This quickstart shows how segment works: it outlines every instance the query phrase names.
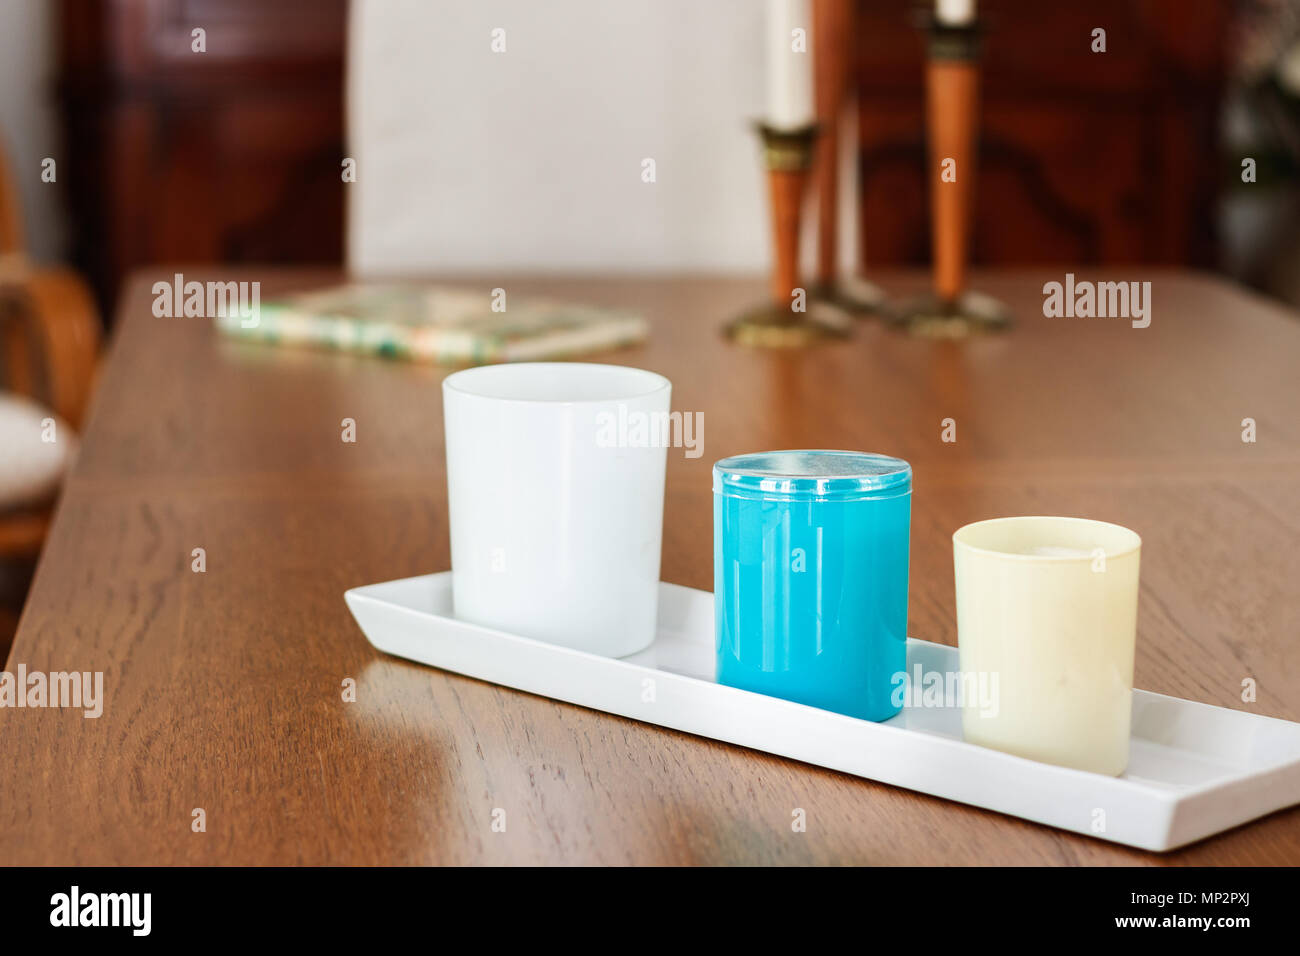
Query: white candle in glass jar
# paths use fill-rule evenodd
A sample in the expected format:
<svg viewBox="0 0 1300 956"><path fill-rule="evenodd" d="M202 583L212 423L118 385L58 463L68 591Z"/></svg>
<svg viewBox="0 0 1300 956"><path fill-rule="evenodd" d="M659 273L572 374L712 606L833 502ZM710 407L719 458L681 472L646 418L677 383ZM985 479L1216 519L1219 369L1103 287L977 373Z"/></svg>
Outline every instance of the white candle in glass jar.
<svg viewBox="0 0 1300 956"><path fill-rule="evenodd" d="M970 742L1037 760L1110 775L1122 775L1128 760L1140 549L1140 538L1132 530L1104 522L1062 517L1012 517L979 522L960 528L953 536L960 667L966 684L976 679L994 690L994 701L963 701L963 733Z"/></svg>
<svg viewBox="0 0 1300 956"><path fill-rule="evenodd" d="M780 129L795 129L809 125L814 121L810 27L810 8L808 0L769 0L767 14L767 124ZM800 43L798 31L803 31Z"/></svg>

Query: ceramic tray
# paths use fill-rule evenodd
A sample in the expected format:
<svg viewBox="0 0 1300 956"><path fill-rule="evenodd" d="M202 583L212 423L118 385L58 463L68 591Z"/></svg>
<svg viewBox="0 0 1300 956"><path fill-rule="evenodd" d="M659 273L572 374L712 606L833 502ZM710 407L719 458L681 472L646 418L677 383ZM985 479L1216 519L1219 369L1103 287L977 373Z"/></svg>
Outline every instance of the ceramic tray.
<svg viewBox="0 0 1300 956"><path fill-rule="evenodd" d="M657 639L645 652L623 659L604 658L453 619L450 571L356 588L345 593L346 602L370 642L381 651L500 685L770 753L1115 842L1156 851L1176 848L1300 802L1300 724L1135 690L1130 765L1119 779L1041 763L965 743L958 708L909 707L888 722L870 722L714 683L713 594L666 583L661 585ZM957 671L957 649L910 638L907 672Z"/></svg>

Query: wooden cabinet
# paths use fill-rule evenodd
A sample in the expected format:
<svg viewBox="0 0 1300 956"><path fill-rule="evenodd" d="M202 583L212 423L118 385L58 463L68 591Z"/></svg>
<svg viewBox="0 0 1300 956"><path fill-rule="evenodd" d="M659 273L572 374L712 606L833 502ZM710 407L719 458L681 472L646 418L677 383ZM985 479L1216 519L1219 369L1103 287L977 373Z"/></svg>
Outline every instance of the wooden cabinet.
<svg viewBox="0 0 1300 956"><path fill-rule="evenodd" d="M62 0L60 94L65 122L66 158L60 166L70 195L75 263L89 275L107 315L124 274L153 262L339 263L342 258L343 64L346 0ZM203 30L203 52L196 52L194 30Z"/></svg>
<svg viewBox="0 0 1300 956"><path fill-rule="evenodd" d="M1224 0L1101 0L1052 4L1031 0L983 0L979 5L984 21L982 122L972 260L981 264L1036 264L1157 263L1211 265L1215 257L1213 219L1215 200L1231 170L1217 155L1218 106L1227 53L1230 4ZM858 0L854 79L858 99L863 255L867 267L889 263L928 264L930 254L924 120L925 38L918 26L917 5L909 0ZM1094 29L1105 29L1106 52L1092 52Z"/></svg>

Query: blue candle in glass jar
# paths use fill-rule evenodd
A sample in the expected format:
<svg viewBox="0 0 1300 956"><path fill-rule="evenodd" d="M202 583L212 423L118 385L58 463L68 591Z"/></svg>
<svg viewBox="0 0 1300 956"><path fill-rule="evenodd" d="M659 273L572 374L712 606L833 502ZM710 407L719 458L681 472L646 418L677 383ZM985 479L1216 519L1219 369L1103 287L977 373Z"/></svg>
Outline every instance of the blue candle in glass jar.
<svg viewBox="0 0 1300 956"><path fill-rule="evenodd" d="M911 467L903 460L880 455L841 451L809 450L759 453L723 459L713 468L717 682L878 722L893 716L902 708L895 701L896 676L905 673L911 485Z"/></svg>

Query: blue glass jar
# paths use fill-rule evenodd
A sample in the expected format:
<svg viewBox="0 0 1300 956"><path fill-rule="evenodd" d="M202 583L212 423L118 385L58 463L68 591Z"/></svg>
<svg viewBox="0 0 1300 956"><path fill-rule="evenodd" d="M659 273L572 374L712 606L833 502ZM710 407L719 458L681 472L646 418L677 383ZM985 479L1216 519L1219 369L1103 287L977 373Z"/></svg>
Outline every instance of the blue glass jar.
<svg viewBox="0 0 1300 956"><path fill-rule="evenodd" d="M848 451L802 450L741 455L717 462L713 470L717 682L870 720L885 720L902 709L895 702L896 676L905 673L911 486L911 467L901 459Z"/></svg>

